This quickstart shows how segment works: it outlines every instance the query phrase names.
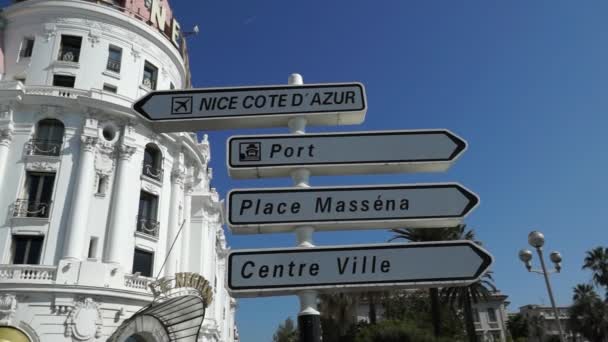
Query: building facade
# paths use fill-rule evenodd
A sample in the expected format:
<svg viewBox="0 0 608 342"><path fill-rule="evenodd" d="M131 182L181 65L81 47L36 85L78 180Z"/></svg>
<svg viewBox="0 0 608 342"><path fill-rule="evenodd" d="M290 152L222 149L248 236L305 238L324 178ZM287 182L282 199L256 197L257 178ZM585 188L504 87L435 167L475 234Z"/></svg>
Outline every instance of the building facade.
<svg viewBox="0 0 608 342"><path fill-rule="evenodd" d="M473 311L474 323L479 342L503 342L507 341L508 332L507 327L508 316L506 308L509 303L505 300L509 297L498 292L495 292L485 300L473 304Z"/></svg>
<svg viewBox="0 0 608 342"><path fill-rule="evenodd" d="M578 342L589 342L579 334L574 332L569 329L569 307L559 307L557 308L559 316L556 320L556 317L552 307L531 304L519 307L519 313L527 320L529 334L528 341L545 341L558 340L559 336L559 331L557 321L558 318L560 322L566 336L567 341Z"/></svg>
<svg viewBox="0 0 608 342"><path fill-rule="evenodd" d="M166 0L23 0L12 3L0 13L0 285L0 340L17 341L106 341L124 321L154 300L149 284L159 277L170 278L187 272L201 275L209 282L213 300L206 309L198 341L234 341L238 339L234 320L236 303L224 286L227 250L222 224L221 200L211 185L209 142L191 133L157 134L131 108L134 101L152 90L188 88L191 84L185 40ZM129 337L134 341L155 341L154 335Z"/></svg>

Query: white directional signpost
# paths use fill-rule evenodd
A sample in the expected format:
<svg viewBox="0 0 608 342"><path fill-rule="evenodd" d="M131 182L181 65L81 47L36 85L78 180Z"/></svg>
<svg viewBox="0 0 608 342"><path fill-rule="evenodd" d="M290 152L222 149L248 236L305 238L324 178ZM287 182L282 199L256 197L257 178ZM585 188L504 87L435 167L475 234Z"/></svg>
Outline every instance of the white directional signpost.
<svg viewBox="0 0 608 342"><path fill-rule="evenodd" d="M453 183L444 184L358 186L340 187L288 188L233 190L228 194L228 222L234 234L274 233L292 231L295 226L313 226L318 231L365 229L377 228L381 229L405 227L414 228L436 228L456 226L478 203L478 197L459 184Z"/></svg>
<svg viewBox="0 0 608 342"><path fill-rule="evenodd" d="M236 136L229 138L227 161L230 177L238 178L288 177L293 170L305 167L314 175L333 175L378 173L446 171L466 149L466 142L448 130L423 130L421 131L393 131L283 135Z"/></svg>
<svg viewBox="0 0 608 342"><path fill-rule="evenodd" d="M332 291L338 287L342 290L376 290L413 287L431 287L464 286L480 279L492 262L492 255L471 241L429 242L428 243L384 244L306 248L296 248L232 251L228 257L229 270L228 277L228 286L234 296L241 297L284 295L293 294L303 290Z"/></svg>
<svg viewBox="0 0 608 342"><path fill-rule="evenodd" d="M133 109L145 118L157 132L168 132L265 127L286 127L289 120L298 117L304 117L309 125L346 125L363 123L367 108L364 87L359 83L291 85L248 87L212 88L171 91L158 91L149 93L134 104Z"/></svg>
<svg viewBox="0 0 608 342"><path fill-rule="evenodd" d="M464 140L447 130L392 131L304 134L307 125L345 125L362 123L368 107L364 87L361 83L303 84L300 74L292 74L288 85L249 87L212 88L151 92L135 103L133 107L157 133L243 128L290 127L291 135L234 136L227 143L227 161L230 177L237 178L292 177L295 187L288 188L232 190L228 195L227 222L234 234L295 232L298 248L232 251L229 256L228 287L234 297L244 297L295 294L299 296L301 309L298 315L300 342L320 342L320 318L317 309L317 292L418 287L465 286L479 279L492 265L492 256L471 241L323 247L314 247L312 237L314 231L402 228L439 228L456 226L478 205L479 197L458 183L323 187L309 187L309 176L446 171L468 147Z"/></svg>

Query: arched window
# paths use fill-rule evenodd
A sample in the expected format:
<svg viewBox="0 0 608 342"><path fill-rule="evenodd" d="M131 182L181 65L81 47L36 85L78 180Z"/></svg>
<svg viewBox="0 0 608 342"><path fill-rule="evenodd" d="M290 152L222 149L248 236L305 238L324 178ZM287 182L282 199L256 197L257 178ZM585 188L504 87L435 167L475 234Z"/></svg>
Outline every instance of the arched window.
<svg viewBox="0 0 608 342"><path fill-rule="evenodd" d="M144 156L142 173L143 175L159 181L161 181L163 176L162 161L162 154L159 148L154 144L151 143L145 146Z"/></svg>
<svg viewBox="0 0 608 342"><path fill-rule="evenodd" d="M35 130L34 136L29 145L29 153L35 155L59 156L63 142L64 126L61 121L54 119L43 119L37 123Z"/></svg>

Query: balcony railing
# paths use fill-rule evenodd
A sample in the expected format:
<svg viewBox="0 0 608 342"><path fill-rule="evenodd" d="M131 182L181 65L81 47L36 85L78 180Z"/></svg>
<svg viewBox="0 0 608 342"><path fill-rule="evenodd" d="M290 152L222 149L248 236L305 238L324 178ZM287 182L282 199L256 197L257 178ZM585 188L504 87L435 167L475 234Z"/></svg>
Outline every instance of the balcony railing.
<svg viewBox="0 0 608 342"><path fill-rule="evenodd" d="M80 49L67 47L63 46L61 50L58 59L61 61L69 62L73 62L77 63L79 61Z"/></svg>
<svg viewBox="0 0 608 342"><path fill-rule="evenodd" d="M163 175L163 169L154 167L151 165L144 165L142 170L142 174L145 176L149 177L158 181L162 181Z"/></svg>
<svg viewBox="0 0 608 342"><path fill-rule="evenodd" d="M63 142L59 140L51 140L35 139L31 139L26 146L26 151L28 155L58 156L60 155L61 150Z"/></svg>
<svg viewBox="0 0 608 342"><path fill-rule="evenodd" d="M108 59L107 64L107 70L109 70L116 73L120 73L121 66L121 62L120 60Z"/></svg>
<svg viewBox="0 0 608 342"><path fill-rule="evenodd" d="M0 281L9 282L15 281L32 282L51 282L55 280L57 266L25 265L2 265L0 268Z"/></svg>
<svg viewBox="0 0 608 342"><path fill-rule="evenodd" d="M149 286L150 283L154 281L154 280L155 279L146 277L140 276L124 274L124 283L125 287L132 289L134 289L150 291Z"/></svg>
<svg viewBox="0 0 608 342"><path fill-rule="evenodd" d="M141 233L155 237L158 237L159 227L160 223L157 221L144 216L138 216L137 219L137 226L136 230Z"/></svg>
<svg viewBox="0 0 608 342"><path fill-rule="evenodd" d="M51 203L37 201L33 200L23 199L19 199L14 202L13 208L13 217L24 217L45 218L49 217Z"/></svg>

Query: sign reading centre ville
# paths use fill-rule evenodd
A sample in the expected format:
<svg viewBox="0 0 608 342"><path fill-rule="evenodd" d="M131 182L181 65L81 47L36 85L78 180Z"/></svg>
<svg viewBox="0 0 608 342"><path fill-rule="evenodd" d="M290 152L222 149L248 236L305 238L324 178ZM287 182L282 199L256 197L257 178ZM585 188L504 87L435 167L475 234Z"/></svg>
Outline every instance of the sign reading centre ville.
<svg viewBox="0 0 608 342"><path fill-rule="evenodd" d="M458 225L467 214L478 204L479 200L477 196L459 184L454 183L438 184L395 185L295 188L231 190L228 195L228 223L233 233L244 234L288 232L299 226L313 226L317 230L381 229L405 227L412 228L437 228Z"/></svg>
<svg viewBox="0 0 608 342"><path fill-rule="evenodd" d="M489 253L471 241L451 241L445 242L361 245L353 246L251 250L232 251L228 258L228 286L233 296L239 297L287 294L308 289L334 291L338 288L353 288L357 289L376 288L465 286L477 280L488 270L493 260Z"/></svg>
<svg viewBox="0 0 608 342"><path fill-rule="evenodd" d="M345 125L362 123L367 109L364 87L361 83L340 83L338 84L319 84L218 88L212 88L171 91L157 91L149 93L134 104L134 110L146 118L157 131L162 132L208 130L245 128L276 127L285 127L290 119L297 117L305 117L308 125Z"/></svg>
<svg viewBox="0 0 608 342"><path fill-rule="evenodd" d="M310 171L312 175L330 175L410 172L446 171L467 147L466 142L448 130L422 130L420 131L392 131L287 135L235 136L228 140L228 165L230 177L238 178L286 177L290 175L291 171L304 167Z"/></svg>

